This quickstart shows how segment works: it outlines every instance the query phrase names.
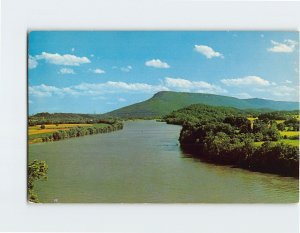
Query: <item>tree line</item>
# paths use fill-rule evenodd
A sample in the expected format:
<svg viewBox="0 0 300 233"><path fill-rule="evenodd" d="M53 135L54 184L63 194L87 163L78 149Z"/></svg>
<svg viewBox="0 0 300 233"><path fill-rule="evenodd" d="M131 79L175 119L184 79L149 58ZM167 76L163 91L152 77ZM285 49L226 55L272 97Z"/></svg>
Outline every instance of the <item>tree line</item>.
<svg viewBox="0 0 300 233"><path fill-rule="evenodd" d="M101 125L97 125L97 124L89 126L78 126L74 127L64 130L59 130L55 132L46 134L43 136L41 136L43 142L54 141L56 141L68 138L77 137L102 133L107 133L123 129L123 123L121 122L113 122L115 123L104 125L106 126Z"/></svg>

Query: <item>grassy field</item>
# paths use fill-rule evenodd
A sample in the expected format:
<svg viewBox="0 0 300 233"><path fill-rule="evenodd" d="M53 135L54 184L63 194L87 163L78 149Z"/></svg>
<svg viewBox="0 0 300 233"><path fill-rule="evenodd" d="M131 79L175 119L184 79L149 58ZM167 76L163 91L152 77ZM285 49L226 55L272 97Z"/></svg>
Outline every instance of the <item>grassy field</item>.
<svg viewBox="0 0 300 233"><path fill-rule="evenodd" d="M29 136L32 135L37 134L41 134L46 133L55 132L59 130L63 130L74 127L79 126L88 126L91 124L56 124L58 125L52 124L47 124L49 125L45 125L45 129L41 129L41 125L31 126L30 126L28 130Z"/></svg>
<svg viewBox="0 0 300 233"><path fill-rule="evenodd" d="M298 140L282 139L276 142L272 142L274 143L278 143L282 142L293 146L299 146L299 140ZM264 142L254 142L254 145L258 147L262 145Z"/></svg>
<svg viewBox="0 0 300 233"><path fill-rule="evenodd" d="M286 137L293 136L299 136L299 132L297 131L280 131L280 135L283 136L288 136Z"/></svg>
<svg viewBox="0 0 300 233"><path fill-rule="evenodd" d="M49 136L56 132L60 130L67 130L78 126L83 127L94 126L92 127L103 128L105 127L109 124L105 124L101 123L102 124L60 124L54 125L56 124L51 124L45 125L45 129L41 129L41 125L31 126L28 129L28 138L29 144L37 143L42 142L42 137Z"/></svg>

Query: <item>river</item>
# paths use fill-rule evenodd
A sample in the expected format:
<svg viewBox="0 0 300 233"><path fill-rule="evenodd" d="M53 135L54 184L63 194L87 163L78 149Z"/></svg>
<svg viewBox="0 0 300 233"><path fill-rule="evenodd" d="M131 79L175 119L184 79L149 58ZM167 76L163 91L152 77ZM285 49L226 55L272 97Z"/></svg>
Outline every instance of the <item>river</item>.
<svg viewBox="0 0 300 233"><path fill-rule="evenodd" d="M50 203L54 202L67 203L92 203L96 202L103 203L273 203L298 202L299 179L278 176L276 175L259 173L226 166L219 166L203 162L184 153L180 149L178 139L181 127L154 121L144 121L126 121L123 130L105 134L100 134L52 142L29 145L29 160L45 160L49 167L48 181L38 181L35 188L41 202Z"/></svg>

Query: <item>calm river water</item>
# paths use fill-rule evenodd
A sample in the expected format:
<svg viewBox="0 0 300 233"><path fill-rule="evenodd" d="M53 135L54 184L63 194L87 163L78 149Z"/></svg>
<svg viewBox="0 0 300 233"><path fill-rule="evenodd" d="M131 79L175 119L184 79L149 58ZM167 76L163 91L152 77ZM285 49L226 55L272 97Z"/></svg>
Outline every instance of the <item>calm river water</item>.
<svg viewBox="0 0 300 233"><path fill-rule="evenodd" d="M154 121L127 121L123 130L105 134L100 134L53 142L29 145L29 160L37 159L46 161L49 167L48 177L47 181L37 183L36 190L41 202L86 202L125 203L229 203L274 202L298 202L298 183L297 179L268 174L257 173L239 169L205 163L191 157L180 150L178 139L181 127Z"/></svg>

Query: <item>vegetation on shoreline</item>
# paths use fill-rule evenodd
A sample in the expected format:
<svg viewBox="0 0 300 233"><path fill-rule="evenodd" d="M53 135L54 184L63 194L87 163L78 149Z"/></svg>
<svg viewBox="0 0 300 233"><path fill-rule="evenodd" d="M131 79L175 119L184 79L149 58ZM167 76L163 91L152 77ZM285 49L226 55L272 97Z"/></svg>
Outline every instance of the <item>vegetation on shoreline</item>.
<svg viewBox="0 0 300 233"><path fill-rule="evenodd" d="M220 107L215 107L197 104L173 112L164 118L167 123L183 125L179 139L182 149L193 155L214 163L230 165L255 171L273 173L288 176L299 177L299 146L292 146L290 141L295 140L294 145L298 142L298 138L299 122L297 112L293 111L287 112L282 111L259 114L257 118L250 115L251 113L247 111L232 108ZM275 122L277 119L284 120L280 123Z"/></svg>
<svg viewBox="0 0 300 233"><path fill-rule="evenodd" d="M87 117L83 114L66 114L62 113L56 114L40 113L33 116L29 117L29 121L28 138L30 144L33 143L53 141L56 141L68 138L77 137L101 133L106 133L123 129L123 123L119 121L112 119L101 119L94 117L91 118Z"/></svg>
<svg viewBox="0 0 300 233"><path fill-rule="evenodd" d="M38 196L36 193L34 189L34 183L39 180L47 180L48 166L45 161L41 161L35 160L34 161L29 164L28 163L27 173L28 177L27 179L28 201L36 203L39 202Z"/></svg>

